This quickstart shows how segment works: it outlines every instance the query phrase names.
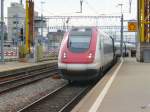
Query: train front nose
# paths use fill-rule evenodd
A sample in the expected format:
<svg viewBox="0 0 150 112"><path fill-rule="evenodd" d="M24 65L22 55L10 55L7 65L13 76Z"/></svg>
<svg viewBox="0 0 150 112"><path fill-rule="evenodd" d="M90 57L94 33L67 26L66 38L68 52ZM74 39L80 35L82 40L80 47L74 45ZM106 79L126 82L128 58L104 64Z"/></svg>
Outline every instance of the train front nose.
<svg viewBox="0 0 150 112"><path fill-rule="evenodd" d="M66 43L62 51L61 52L61 62L59 65L60 70L62 75L65 79L74 80L83 80L90 79L96 76L92 74L97 74L97 69L95 68L95 64L93 67L93 63L95 59L96 45L97 40L96 39L96 33L93 34L93 29L91 28L76 28L78 29L74 29L69 32L68 38ZM92 68L91 66L92 64Z"/></svg>
<svg viewBox="0 0 150 112"><path fill-rule="evenodd" d="M61 76L65 79L70 80L76 80L80 81L85 80L90 80L95 78L99 75L99 71L95 69L89 69L83 70L79 70L75 71L77 70L72 70L60 69Z"/></svg>
<svg viewBox="0 0 150 112"><path fill-rule="evenodd" d="M68 52L64 51L62 54L61 58L62 62L62 63L71 64L88 64L93 63L95 56L95 55L94 51L88 51L84 53L76 53Z"/></svg>

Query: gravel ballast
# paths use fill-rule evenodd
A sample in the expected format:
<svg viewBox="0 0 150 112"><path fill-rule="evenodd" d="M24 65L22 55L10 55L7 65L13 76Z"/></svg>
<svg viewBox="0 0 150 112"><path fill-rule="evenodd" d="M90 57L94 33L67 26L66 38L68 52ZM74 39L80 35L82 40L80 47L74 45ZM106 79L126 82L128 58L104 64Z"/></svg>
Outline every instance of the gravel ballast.
<svg viewBox="0 0 150 112"><path fill-rule="evenodd" d="M28 105L34 101L40 98L50 92L67 83L68 82L62 79L58 79L46 78L48 79L44 79L33 84L28 85L23 87L24 88L19 88L16 90L15 91L0 95L0 112L15 112L24 107Z"/></svg>

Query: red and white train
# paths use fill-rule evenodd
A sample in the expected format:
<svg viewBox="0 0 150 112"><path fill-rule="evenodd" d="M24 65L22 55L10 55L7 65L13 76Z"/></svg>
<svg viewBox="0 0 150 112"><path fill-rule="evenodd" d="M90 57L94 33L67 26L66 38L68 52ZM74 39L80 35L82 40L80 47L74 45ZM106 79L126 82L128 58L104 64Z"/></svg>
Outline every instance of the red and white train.
<svg viewBox="0 0 150 112"><path fill-rule="evenodd" d="M100 74L101 72L107 68L112 64L115 57L114 45L114 41L113 40L110 36L103 32L99 29L95 27L74 27L76 28L72 28L70 31L66 33L61 44L61 45L58 58L58 68L60 71L63 78L68 80L71 81L76 81L91 80L97 78Z"/></svg>

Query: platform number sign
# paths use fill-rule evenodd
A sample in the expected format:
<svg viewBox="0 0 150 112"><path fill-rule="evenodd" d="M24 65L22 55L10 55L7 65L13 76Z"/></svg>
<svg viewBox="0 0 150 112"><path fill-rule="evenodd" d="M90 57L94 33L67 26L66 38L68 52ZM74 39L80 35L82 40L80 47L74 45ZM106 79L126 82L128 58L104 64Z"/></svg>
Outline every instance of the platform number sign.
<svg viewBox="0 0 150 112"><path fill-rule="evenodd" d="M136 32L137 30L137 22L128 22L128 31L131 32Z"/></svg>

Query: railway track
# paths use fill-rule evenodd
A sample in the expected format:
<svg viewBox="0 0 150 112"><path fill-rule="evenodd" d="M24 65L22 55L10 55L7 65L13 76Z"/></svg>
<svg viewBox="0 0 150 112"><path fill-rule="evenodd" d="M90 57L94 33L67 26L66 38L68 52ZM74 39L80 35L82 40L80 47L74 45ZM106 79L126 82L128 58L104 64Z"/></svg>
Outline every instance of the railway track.
<svg viewBox="0 0 150 112"><path fill-rule="evenodd" d="M93 82L86 84L83 85L79 83L78 85L74 84L68 84L61 87L50 93L36 101L17 111L18 112L70 112L73 108L81 99L97 82L98 81L102 78L105 73L104 71L104 74L100 77L94 82Z"/></svg>
<svg viewBox="0 0 150 112"><path fill-rule="evenodd" d="M22 86L32 83L37 81L51 76L58 73L57 70L57 65L50 65L52 66L39 67L41 68L34 69L27 71L20 72L17 74L16 72L16 74L4 76L0 78L0 94L7 92L13 89L15 89Z"/></svg>
<svg viewBox="0 0 150 112"><path fill-rule="evenodd" d="M69 84L65 85L59 88L45 96L29 105L18 111L16 112L67 112L71 111L71 110L80 100L93 86L95 84L89 85L79 85L81 86L77 85L71 84L72 85Z"/></svg>
<svg viewBox="0 0 150 112"><path fill-rule="evenodd" d="M99 81L110 68L108 68L104 73L103 75L99 77L93 82L87 82L88 84L83 85L79 83L78 85L70 84L64 85L64 86L59 88L45 96L36 101L29 105L23 108L16 112L70 112L73 108L90 89Z"/></svg>
<svg viewBox="0 0 150 112"><path fill-rule="evenodd" d="M20 68L18 69L12 70L1 72L0 73L0 83L5 81L10 80L14 78L16 79L16 78L21 76L22 75L29 74L31 72L37 71L43 69L54 66L58 66L57 65L56 63L52 63L50 64L46 64L35 66L28 67L24 68Z"/></svg>

